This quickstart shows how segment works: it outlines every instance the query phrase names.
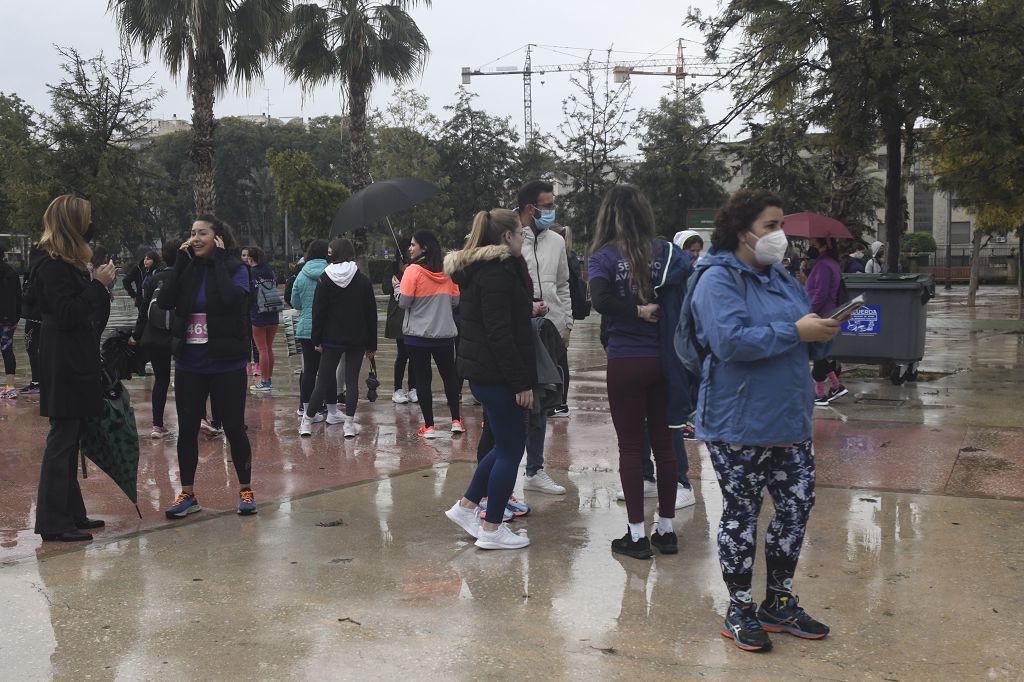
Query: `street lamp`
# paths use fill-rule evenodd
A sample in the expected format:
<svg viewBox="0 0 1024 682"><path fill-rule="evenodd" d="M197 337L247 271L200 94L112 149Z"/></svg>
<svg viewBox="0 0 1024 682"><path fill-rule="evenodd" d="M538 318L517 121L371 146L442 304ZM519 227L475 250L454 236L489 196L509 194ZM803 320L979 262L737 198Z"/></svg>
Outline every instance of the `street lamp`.
<svg viewBox="0 0 1024 682"><path fill-rule="evenodd" d="M947 191L947 215L946 238L946 263L947 261L945 290L952 290L951 279L951 242L952 208L953 200L952 191Z"/></svg>

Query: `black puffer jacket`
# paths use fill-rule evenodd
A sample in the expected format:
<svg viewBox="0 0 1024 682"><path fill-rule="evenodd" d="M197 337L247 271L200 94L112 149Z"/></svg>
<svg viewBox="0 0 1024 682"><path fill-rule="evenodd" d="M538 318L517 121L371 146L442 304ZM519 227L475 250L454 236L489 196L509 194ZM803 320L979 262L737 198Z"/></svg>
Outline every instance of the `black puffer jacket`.
<svg viewBox="0 0 1024 682"><path fill-rule="evenodd" d="M11 266L0 260L0 324L16 324L21 316L22 300L21 281L18 275Z"/></svg>
<svg viewBox="0 0 1024 682"><path fill-rule="evenodd" d="M232 281L233 275L243 266L237 257L219 250L210 258L192 258L183 251L177 258L170 278L157 294L158 306L165 310L174 310L171 333L171 349L175 358L180 358L184 352L186 331L201 284L205 278L206 308L208 327L208 350L210 359L216 362L229 362L247 359L250 353L251 333L249 317L249 294Z"/></svg>
<svg viewBox="0 0 1024 682"><path fill-rule="evenodd" d="M445 271L460 287L461 332L459 341L457 367L461 377L483 384L508 386L514 393L532 389L536 383L536 363L531 323L532 311L531 293L523 279L522 268L506 246L488 246L450 253L445 259Z"/></svg>

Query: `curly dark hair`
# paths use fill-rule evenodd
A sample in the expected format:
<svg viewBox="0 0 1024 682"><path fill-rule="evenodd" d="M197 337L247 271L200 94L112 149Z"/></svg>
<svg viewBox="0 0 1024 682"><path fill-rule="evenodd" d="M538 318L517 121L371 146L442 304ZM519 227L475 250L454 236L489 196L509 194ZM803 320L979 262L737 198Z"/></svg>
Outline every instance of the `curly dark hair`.
<svg viewBox="0 0 1024 682"><path fill-rule="evenodd" d="M715 220L715 228L711 238L713 248L718 251L735 251L739 246L739 237L740 233L750 230L754 222L767 207L783 208L782 199L773 193L766 190L754 190L744 189L734 193L719 212Z"/></svg>

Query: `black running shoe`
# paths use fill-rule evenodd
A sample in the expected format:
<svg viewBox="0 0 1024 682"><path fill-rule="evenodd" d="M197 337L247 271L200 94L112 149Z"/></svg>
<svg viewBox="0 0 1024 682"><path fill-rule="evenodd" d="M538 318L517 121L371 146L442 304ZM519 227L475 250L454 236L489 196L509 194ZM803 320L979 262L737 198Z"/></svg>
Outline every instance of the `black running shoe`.
<svg viewBox="0 0 1024 682"><path fill-rule="evenodd" d="M829 634L830 628L811 617L798 605L798 599L795 595L779 596L772 604L767 599L762 603L758 613L758 618L763 629L769 632L784 632L805 639L821 639Z"/></svg>
<svg viewBox="0 0 1024 682"><path fill-rule="evenodd" d="M626 534L621 538L612 541L611 546L613 553L624 554L639 559L649 559L653 557L653 552L648 538L642 537L636 541L632 540L631 534L627 528Z"/></svg>
<svg viewBox="0 0 1024 682"><path fill-rule="evenodd" d="M656 549L662 554L677 554L679 550L677 536L675 532L671 532L664 534L660 534L655 529L650 538L650 544L652 548Z"/></svg>
<svg viewBox="0 0 1024 682"><path fill-rule="evenodd" d="M722 635L733 640L737 647L746 651L759 652L769 651L773 646L769 636L757 618L755 605L750 602L742 604L730 604L726 617L721 630Z"/></svg>
<svg viewBox="0 0 1024 682"><path fill-rule="evenodd" d="M843 384L839 384L836 388L831 388L828 392L827 397L829 403L835 400L848 394L848 390Z"/></svg>

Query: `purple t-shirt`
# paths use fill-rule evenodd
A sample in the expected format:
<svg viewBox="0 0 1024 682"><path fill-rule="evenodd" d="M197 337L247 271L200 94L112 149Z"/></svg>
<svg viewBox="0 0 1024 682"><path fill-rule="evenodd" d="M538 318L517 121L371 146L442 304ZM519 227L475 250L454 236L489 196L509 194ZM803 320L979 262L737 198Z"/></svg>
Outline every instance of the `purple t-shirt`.
<svg viewBox="0 0 1024 682"><path fill-rule="evenodd" d="M604 321L608 343L607 354L608 358L648 357L660 357L658 332L658 325L644 321L638 318L628 319L609 315ZM614 246L606 246L590 256L588 263L588 275L590 279L603 278L610 282L613 295L632 305L640 305L640 301L633 288L628 264Z"/></svg>
<svg viewBox="0 0 1024 682"><path fill-rule="evenodd" d="M246 359L228 362L215 362L210 359L207 343L198 344L186 342L181 357L176 362L176 371L181 371L205 374L215 374L245 369ZM206 276L200 284L192 311L193 315L201 315L205 317L207 301L206 296ZM248 293L250 290L249 272L245 266L239 267L232 277L232 282ZM208 269L207 276L213 276Z"/></svg>

